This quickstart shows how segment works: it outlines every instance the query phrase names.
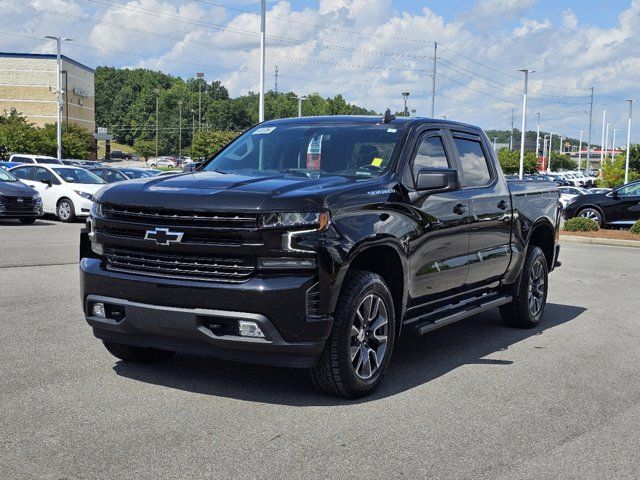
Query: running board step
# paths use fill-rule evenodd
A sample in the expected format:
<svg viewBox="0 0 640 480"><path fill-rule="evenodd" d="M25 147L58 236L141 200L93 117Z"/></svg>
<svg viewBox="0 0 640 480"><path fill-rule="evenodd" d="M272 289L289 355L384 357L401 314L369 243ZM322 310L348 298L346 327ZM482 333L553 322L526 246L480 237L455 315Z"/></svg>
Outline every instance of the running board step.
<svg viewBox="0 0 640 480"><path fill-rule="evenodd" d="M417 335L421 335L480 313L509 303L513 300L513 296L507 295L506 296L494 297L484 302L467 305L462 309L441 317L437 315L427 317L411 324L407 325L408 329L412 331Z"/></svg>

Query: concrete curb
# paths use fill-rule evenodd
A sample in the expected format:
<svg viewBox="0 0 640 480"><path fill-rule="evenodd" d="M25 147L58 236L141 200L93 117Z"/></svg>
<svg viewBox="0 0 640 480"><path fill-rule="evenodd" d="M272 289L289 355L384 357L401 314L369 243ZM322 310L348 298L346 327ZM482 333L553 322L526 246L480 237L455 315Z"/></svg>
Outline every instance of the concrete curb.
<svg viewBox="0 0 640 480"><path fill-rule="evenodd" d="M611 239L601 238L586 237L569 235L560 235L560 242L566 242L583 243L600 245L619 246L640 248L640 240Z"/></svg>

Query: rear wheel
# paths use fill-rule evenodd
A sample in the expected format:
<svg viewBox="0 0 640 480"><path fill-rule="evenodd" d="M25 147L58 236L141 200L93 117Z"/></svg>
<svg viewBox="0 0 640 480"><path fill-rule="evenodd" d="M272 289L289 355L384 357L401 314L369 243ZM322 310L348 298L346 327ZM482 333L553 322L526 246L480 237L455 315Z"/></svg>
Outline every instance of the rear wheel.
<svg viewBox="0 0 640 480"><path fill-rule="evenodd" d="M594 208L588 207L579 211L577 215L579 217L588 218L593 220L597 222L600 227L604 226L603 225L603 220L602 215L599 210Z"/></svg>
<svg viewBox="0 0 640 480"><path fill-rule="evenodd" d="M109 352L116 357L126 362L139 363L153 363L163 361L168 359L174 355L174 352L170 351L152 348L147 348L128 345L118 343L109 341L103 341L104 345Z"/></svg>
<svg viewBox="0 0 640 480"><path fill-rule="evenodd" d="M542 250L536 246L531 246L528 250L516 293L512 302L500 307L500 312L504 322L508 325L523 328L532 328L538 324L543 315L546 304L548 285L548 268L546 258Z"/></svg>
<svg viewBox="0 0 640 480"><path fill-rule="evenodd" d="M372 272L355 271L347 277L336 308L333 329L317 366L311 370L311 377L316 388L327 394L349 398L356 398L364 396L374 391L388 367L395 340L395 316L392 297L386 284L381 276Z"/></svg>
<svg viewBox="0 0 640 480"><path fill-rule="evenodd" d="M76 215L74 206L72 201L66 198L62 198L58 203L56 211L57 217L63 222L72 222L76 219Z"/></svg>

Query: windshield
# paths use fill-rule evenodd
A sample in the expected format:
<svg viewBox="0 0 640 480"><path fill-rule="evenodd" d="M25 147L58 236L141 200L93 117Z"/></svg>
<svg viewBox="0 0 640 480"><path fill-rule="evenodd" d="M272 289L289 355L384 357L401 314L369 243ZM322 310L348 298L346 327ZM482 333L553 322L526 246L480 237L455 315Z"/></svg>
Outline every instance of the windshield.
<svg viewBox="0 0 640 480"><path fill-rule="evenodd" d="M342 124L333 124L258 126L245 133L228 146L203 168L204 171L219 171L225 173L255 174L280 172L297 173L312 177L326 174L353 177L367 177L378 176L388 169L402 132L401 127L384 125Z"/></svg>
<svg viewBox="0 0 640 480"><path fill-rule="evenodd" d="M101 178L90 172L81 168L52 168L64 181L68 183L87 184L104 184L105 182Z"/></svg>
<svg viewBox="0 0 640 480"><path fill-rule="evenodd" d="M10 173L1 168L0 169L0 181L10 182L14 182L18 179L15 177Z"/></svg>
<svg viewBox="0 0 640 480"><path fill-rule="evenodd" d="M127 175L130 179L135 179L144 178L148 176L144 171L134 170L122 170L123 173Z"/></svg>

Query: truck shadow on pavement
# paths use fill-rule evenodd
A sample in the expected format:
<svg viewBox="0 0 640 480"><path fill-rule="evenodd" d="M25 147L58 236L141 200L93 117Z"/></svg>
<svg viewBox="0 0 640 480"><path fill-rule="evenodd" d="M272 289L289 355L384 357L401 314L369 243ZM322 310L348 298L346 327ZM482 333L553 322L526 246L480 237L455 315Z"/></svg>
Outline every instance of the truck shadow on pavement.
<svg viewBox="0 0 640 480"><path fill-rule="evenodd" d="M118 375L143 382L206 395L233 398L241 400L296 406L336 406L367 402L395 395L427 383L464 365L477 364L508 368L513 362L504 353L511 346L530 337L543 336L549 330L573 320L587 309L581 307L557 304L547 304L542 326L531 329L517 329L504 326L497 310L487 312L419 337L403 336L393 355L390 368L375 394L356 400L345 400L320 394L313 388L306 371L229 362L212 358L181 355L177 355L167 362L154 365L137 365L117 362L113 368ZM499 359L486 358L498 353ZM543 348L532 343L531 348Z"/></svg>

